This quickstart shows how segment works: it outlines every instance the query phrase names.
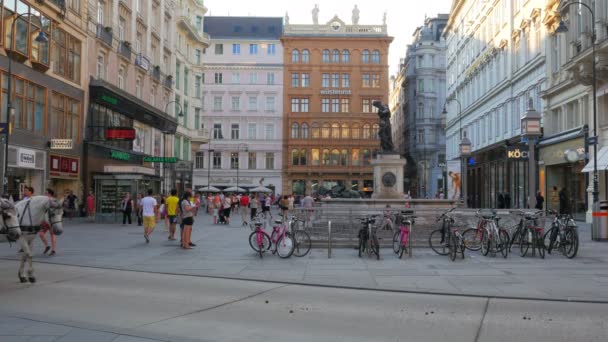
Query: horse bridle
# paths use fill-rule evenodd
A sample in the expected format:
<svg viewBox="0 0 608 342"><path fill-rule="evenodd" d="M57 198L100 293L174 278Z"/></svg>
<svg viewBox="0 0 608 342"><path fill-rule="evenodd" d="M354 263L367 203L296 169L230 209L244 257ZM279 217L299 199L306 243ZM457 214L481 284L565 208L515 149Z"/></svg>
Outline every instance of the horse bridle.
<svg viewBox="0 0 608 342"><path fill-rule="evenodd" d="M51 208L48 208L46 212L49 218L49 224L51 227L56 224L64 222L63 221L63 217L61 214L61 219L57 221L51 221L51 217L54 216L58 216L54 214L52 216L51 213L55 210Z"/></svg>

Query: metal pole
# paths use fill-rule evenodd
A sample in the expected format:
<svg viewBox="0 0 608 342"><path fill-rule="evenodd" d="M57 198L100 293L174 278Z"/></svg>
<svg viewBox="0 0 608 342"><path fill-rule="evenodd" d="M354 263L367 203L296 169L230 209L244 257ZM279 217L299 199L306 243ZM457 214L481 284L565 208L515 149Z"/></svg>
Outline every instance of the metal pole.
<svg viewBox="0 0 608 342"><path fill-rule="evenodd" d="M467 159L465 156L463 159L462 157L463 163L463 167L464 171L462 177L462 183L461 188L462 186L461 193L461 198L463 199L464 207L466 208L468 207L467 188L467 173L468 175L467 168Z"/></svg>
<svg viewBox="0 0 608 342"><path fill-rule="evenodd" d="M536 205L536 171L535 152L535 148L536 138L529 138L529 156L528 160L529 172L529 192L528 190L529 195L529 199L528 203L529 209L534 209Z"/></svg>
<svg viewBox="0 0 608 342"><path fill-rule="evenodd" d="M331 258L332 246L332 232L331 225L331 221L332 220L328 221L328 258Z"/></svg>
<svg viewBox="0 0 608 342"><path fill-rule="evenodd" d="M237 145L237 174L236 185L237 191L238 193L239 179L240 161L240 145Z"/></svg>
<svg viewBox="0 0 608 342"><path fill-rule="evenodd" d="M209 148L208 151L208 184L207 186L209 190L210 186L210 178L211 164L212 154L215 151Z"/></svg>
<svg viewBox="0 0 608 342"><path fill-rule="evenodd" d="M590 7L586 7L590 10L592 17L592 26L593 30L592 37L592 64L593 100L593 133L595 140L593 145L594 153L594 163L593 186L593 204L592 213L593 217L592 221L597 221L597 223L593 225L592 234L592 239L595 240L599 239L599 217L595 217L595 213L599 211L599 185L597 163L597 138L598 134L597 129L597 91L596 56L596 51L595 42L596 38L595 21L595 16Z"/></svg>

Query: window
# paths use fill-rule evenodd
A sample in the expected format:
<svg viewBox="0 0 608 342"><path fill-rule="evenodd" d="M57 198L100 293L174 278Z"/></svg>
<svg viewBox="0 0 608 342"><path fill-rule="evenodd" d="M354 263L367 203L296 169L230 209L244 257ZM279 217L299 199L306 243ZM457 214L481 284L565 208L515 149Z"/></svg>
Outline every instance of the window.
<svg viewBox="0 0 608 342"><path fill-rule="evenodd" d="M338 98L334 98L332 99L331 100L332 108L332 112L336 113L339 112L340 112L340 103Z"/></svg>
<svg viewBox="0 0 608 342"><path fill-rule="evenodd" d="M346 64L350 63L350 54L349 50L344 49L342 52L342 63Z"/></svg>
<svg viewBox="0 0 608 342"><path fill-rule="evenodd" d="M322 51L322 62L325 63L329 63L330 59L330 51L327 49L326 49Z"/></svg>
<svg viewBox="0 0 608 342"><path fill-rule="evenodd" d="M239 124L231 124L231 139L236 140L240 139L239 138L240 128Z"/></svg>
<svg viewBox="0 0 608 342"><path fill-rule="evenodd" d="M105 54L101 53L103 54L98 55L97 60L96 70L96 74L97 78L102 80L105 79L106 68L105 61Z"/></svg>
<svg viewBox="0 0 608 342"><path fill-rule="evenodd" d="M195 157L195 168L197 169L201 169L205 168L204 161L204 152L196 152Z"/></svg>
<svg viewBox="0 0 608 342"><path fill-rule="evenodd" d="M214 106L213 110L216 111L222 111L222 97L220 96L214 96Z"/></svg>
<svg viewBox="0 0 608 342"><path fill-rule="evenodd" d="M365 149L362 151L363 165L368 166L371 164L371 154L369 149Z"/></svg>
<svg viewBox="0 0 608 342"><path fill-rule="evenodd" d="M223 139L222 130L221 124L215 123L213 129L213 138L216 139Z"/></svg>
<svg viewBox="0 0 608 342"><path fill-rule="evenodd" d="M332 63L339 63L340 61L340 54L339 50L335 49L332 52Z"/></svg>
<svg viewBox="0 0 608 342"><path fill-rule="evenodd" d="M300 61L300 54L299 50L295 49L296 50L292 50L291 57L292 64L293 63L299 63Z"/></svg>
<svg viewBox="0 0 608 342"><path fill-rule="evenodd" d="M306 149L302 149L301 151L300 149L300 157L299 164L303 166L307 165L307 158Z"/></svg>
<svg viewBox="0 0 608 342"><path fill-rule="evenodd" d="M423 103L419 103L418 106L417 117L420 119L425 117L424 106L424 104Z"/></svg>
<svg viewBox="0 0 608 342"><path fill-rule="evenodd" d="M249 54L252 55L257 55L258 53L258 44L250 44L249 47Z"/></svg>
<svg viewBox="0 0 608 342"><path fill-rule="evenodd" d="M195 108L195 119L194 128L197 130L204 128L201 125L200 118L201 120L201 113L200 115L201 109L199 108Z"/></svg>
<svg viewBox="0 0 608 342"><path fill-rule="evenodd" d="M362 112L365 113L370 113L371 111L371 100L369 99L363 99L362 102Z"/></svg>
<svg viewBox="0 0 608 342"><path fill-rule="evenodd" d="M350 74L342 74L342 88L349 88L350 86Z"/></svg>
<svg viewBox="0 0 608 342"><path fill-rule="evenodd" d="M330 85L330 74L328 73L323 73L322 76L322 87L324 88L328 88Z"/></svg>
<svg viewBox="0 0 608 342"><path fill-rule="evenodd" d="M418 91L419 93L423 93L424 91L424 81L423 79L419 79L418 82Z"/></svg>
<svg viewBox="0 0 608 342"><path fill-rule="evenodd" d="M341 101L341 112L344 113L348 113L349 111L349 104L350 100L347 98L342 98Z"/></svg>
<svg viewBox="0 0 608 342"><path fill-rule="evenodd" d="M307 98L302 98L301 101L301 105L300 112L309 112L309 99Z"/></svg>
<svg viewBox="0 0 608 342"><path fill-rule="evenodd" d="M214 76L214 83L217 84L222 84L223 82L223 74L221 73L215 73ZM176 83L178 83L177 81Z"/></svg>
<svg viewBox="0 0 608 342"><path fill-rule="evenodd" d="M360 139L360 128L359 124L354 124L351 131L352 135L352 139Z"/></svg>
<svg viewBox="0 0 608 342"><path fill-rule="evenodd" d="M51 122L49 135L55 138L62 138L73 139L76 143L80 138L80 101L61 94L56 92L52 92L51 113L49 120ZM23 99L26 105L26 111L20 110L19 105L24 103L19 100L19 81L16 79L15 123L15 127L37 132L42 132L44 128L42 127L44 115L44 89L36 86L28 82L23 85L28 87L28 95Z"/></svg>
<svg viewBox="0 0 608 342"><path fill-rule="evenodd" d="M298 123L293 123L291 129L291 138L294 139L298 139L299 137L299 127Z"/></svg>
<svg viewBox="0 0 608 342"><path fill-rule="evenodd" d="M301 74L302 84L301 82L302 87L304 87L305 88L310 86L310 74L306 73L302 73L304 74Z"/></svg>
<svg viewBox="0 0 608 342"><path fill-rule="evenodd" d="M232 84L240 84L240 73L236 72L234 73L232 73Z"/></svg>
<svg viewBox="0 0 608 342"><path fill-rule="evenodd" d="M268 140L273 140L274 138L274 124L266 124L265 129L265 139Z"/></svg>
<svg viewBox="0 0 608 342"><path fill-rule="evenodd" d="M354 166L359 166L360 164L360 150L356 148L355 148L351 150L351 165Z"/></svg>
<svg viewBox="0 0 608 342"><path fill-rule="evenodd" d="M98 3L97 10L97 23L103 25L104 25L105 21L105 16L104 12L105 8L105 4L103 0L102 2L101 0L96 3Z"/></svg>
<svg viewBox="0 0 608 342"><path fill-rule="evenodd" d="M311 153L312 165L315 166L319 166L320 164L320 150L318 149L311 149Z"/></svg>
<svg viewBox="0 0 608 342"><path fill-rule="evenodd" d="M126 33L125 34L126 20L121 16L119 17L118 30L118 37L120 41L125 41Z"/></svg>
<svg viewBox="0 0 608 342"><path fill-rule="evenodd" d="M334 139L339 139L340 137L340 128L339 124L335 123L334 122L331 126L331 138Z"/></svg>
<svg viewBox="0 0 608 342"><path fill-rule="evenodd" d="M187 96L188 96L188 88L189 70L187 67L184 67L184 95Z"/></svg>
<svg viewBox="0 0 608 342"><path fill-rule="evenodd" d="M257 137L257 125L254 123L249 123L248 126L248 138L251 139L256 139Z"/></svg>
<svg viewBox="0 0 608 342"><path fill-rule="evenodd" d="M156 86L152 86L151 88L150 95L150 103L152 106L156 106Z"/></svg>
<svg viewBox="0 0 608 342"><path fill-rule="evenodd" d="M344 149L341 150L340 161L340 166L347 166L348 164L348 150Z"/></svg>
<svg viewBox="0 0 608 342"><path fill-rule="evenodd" d="M372 77L372 88L379 88L380 86L380 76L377 74L373 74Z"/></svg>
<svg viewBox="0 0 608 342"><path fill-rule="evenodd" d="M241 51L240 46L240 44L233 44L232 47L232 54L235 55L240 55Z"/></svg>
<svg viewBox="0 0 608 342"><path fill-rule="evenodd" d="M221 156L221 152L214 151L213 154L213 169L221 169L222 160Z"/></svg>
<svg viewBox="0 0 608 342"><path fill-rule="evenodd" d="M322 161L323 165L330 165L330 153L329 149L323 149L322 157Z"/></svg>
<svg viewBox="0 0 608 342"><path fill-rule="evenodd" d="M274 112L275 108L275 98L273 97L266 97L265 107L265 111L268 112Z"/></svg>
<svg viewBox="0 0 608 342"><path fill-rule="evenodd" d="M301 128L301 138L304 139L308 139L309 137L309 129L307 124L306 123L302 123Z"/></svg>
<svg viewBox="0 0 608 342"><path fill-rule="evenodd" d="M59 28L55 27L53 31L53 71L54 73L79 84L80 81L81 58L81 42L74 37Z"/></svg>
<svg viewBox="0 0 608 342"><path fill-rule="evenodd" d="M371 83L370 78L370 74L362 74L362 87L365 88L370 88Z"/></svg>
<svg viewBox="0 0 608 342"><path fill-rule="evenodd" d="M373 50L372 55L372 63L375 64L380 64L380 54L379 50Z"/></svg>
<svg viewBox="0 0 608 342"><path fill-rule="evenodd" d="M269 170L275 169L274 168L274 153L270 152L267 152L265 155L265 168Z"/></svg>
<svg viewBox="0 0 608 342"><path fill-rule="evenodd" d="M202 61L202 56L201 51L200 49L196 49L195 52L195 60L197 65L200 65Z"/></svg>
<svg viewBox="0 0 608 342"><path fill-rule="evenodd" d="M304 49L302 52L302 63L304 63L306 64L310 63L310 53L308 49Z"/></svg>
<svg viewBox="0 0 608 342"><path fill-rule="evenodd" d="M297 149L293 149L291 153L291 157L292 161L291 160L292 165L296 166L299 165L299 151Z"/></svg>
<svg viewBox="0 0 608 342"><path fill-rule="evenodd" d="M248 155L248 169L256 169L256 161L257 159L256 152L249 152Z"/></svg>
<svg viewBox="0 0 608 342"><path fill-rule="evenodd" d="M267 47L267 54L270 55L276 55L276 45L274 44L268 44Z"/></svg>
<svg viewBox="0 0 608 342"><path fill-rule="evenodd" d="M331 152L331 165L334 166L338 166L340 161L340 154L339 150L335 149L334 148Z"/></svg>
<svg viewBox="0 0 608 342"><path fill-rule="evenodd" d="M239 167L239 156L238 152L231 152L230 167L232 169L238 169Z"/></svg>
<svg viewBox="0 0 608 342"><path fill-rule="evenodd" d="M176 61L176 73L175 80L176 88L179 89L180 89L181 81L181 63L178 61Z"/></svg>
<svg viewBox="0 0 608 342"><path fill-rule="evenodd" d="M143 37L142 33L138 32L137 31L136 36L134 47L136 53L141 53L142 51L142 47Z"/></svg>
<svg viewBox="0 0 608 342"><path fill-rule="evenodd" d="M257 84L257 73L254 72L249 74L249 84Z"/></svg>
<svg viewBox="0 0 608 342"><path fill-rule="evenodd" d="M257 97L253 96L250 96L248 99L248 110L251 111L257 111Z"/></svg>
<svg viewBox="0 0 608 342"><path fill-rule="evenodd" d="M334 88L338 88L340 84L340 74L335 73L333 74L332 75L332 87Z"/></svg>
<svg viewBox="0 0 608 342"><path fill-rule="evenodd" d="M241 98L237 96L233 96L232 99L231 103L232 103L231 109L236 112L237 111L241 110Z"/></svg>
<svg viewBox="0 0 608 342"><path fill-rule="evenodd" d="M368 124L364 124L363 129L363 139L371 139L371 126Z"/></svg>
<svg viewBox="0 0 608 342"><path fill-rule="evenodd" d="M215 44L215 54L218 55L223 55L223 44Z"/></svg>
<svg viewBox="0 0 608 342"><path fill-rule="evenodd" d="M348 124L344 123L343 123L341 127L341 137L344 139L348 139L349 137L349 132L350 132Z"/></svg>
<svg viewBox="0 0 608 342"><path fill-rule="evenodd" d="M195 88L194 90L196 99L197 98L201 98L201 82L202 80L200 75L196 75L198 76L195 76Z"/></svg>
<svg viewBox="0 0 608 342"><path fill-rule="evenodd" d="M300 77L299 73L292 73L291 77L292 83L291 81L291 86L295 88L299 87L299 77Z"/></svg>
<svg viewBox="0 0 608 342"><path fill-rule="evenodd" d="M318 124L315 122L313 122L312 125L312 137L313 139L317 139L320 138L320 130Z"/></svg>
<svg viewBox="0 0 608 342"><path fill-rule="evenodd" d="M321 137L324 139L328 139L330 136L330 126L328 123L324 123L322 126L321 133Z"/></svg>
<svg viewBox="0 0 608 342"><path fill-rule="evenodd" d="M118 76L118 88L124 90L125 88L125 81L126 77L125 72L125 66L121 65L119 68L117 78Z"/></svg>
<svg viewBox="0 0 608 342"><path fill-rule="evenodd" d="M300 99L298 98L292 98L291 101L291 110L294 114L295 113L300 111Z"/></svg>
<svg viewBox="0 0 608 342"><path fill-rule="evenodd" d="M196 16L195 20L195 24L197 31L202 32L203 30L203 20L202 16Z"/></svg>
<svg viewBox="0 0 608 342"><path fill-rule="evenodd" d="M135 86L135 91L136 97L137 97L141 99L142 95L142 82L140 78L139 77L136 79Z"/></svg>
<svg viewBox="0 0 608 342"><path fill-rule="evenodd" d="M70 9L76 13L80 13L80 0L69 0L68 5Z"/></svg>
<svg viewBox="0 0 608 342"><path fill-rule="evenodd" d="M379 125L377 124L373 124L372 127L372 139L379 140Z"/></svg>
<svg viewBox="0 0 608 342"><path fill-rule="evenodd" d="M369 50L363 50L362 55L362 63L366 64L370 63L370 54Z"/></svg>
<svg viewBox="0 0 608 342"><path fill-rule="evenodd" d="M323 111L325 113L330 112L330 99L326 98L322 98L322 113Z"/></svg>
<svg viewBox="0 0 608 342"><path fill-rule="evenodd" d="M275 74L273 73L268 73L267 76L267 85L274 85L275 83Z"/></svg>

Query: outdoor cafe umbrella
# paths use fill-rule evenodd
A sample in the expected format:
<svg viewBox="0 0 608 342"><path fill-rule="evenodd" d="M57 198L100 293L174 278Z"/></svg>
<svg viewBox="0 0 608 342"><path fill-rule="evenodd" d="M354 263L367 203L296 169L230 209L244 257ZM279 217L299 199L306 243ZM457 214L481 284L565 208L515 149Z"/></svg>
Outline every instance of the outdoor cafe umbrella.
<svg viewBox="0 0 608 342"><path fill-rule="evenodd" d="M261 186L259 186L249 190L249 192L256 193L262 192L263 193L271 193L272 191L271 189Z"/></svg>
<svg viewBox="0 0 608 342"><path fill-rule="evenodd" d="M227 188L222 191L226 192L246 192L246 190L240 187L233 186L228 188Z"/></svg>
<svg viewBox="0 0 608 342"><path fill-rule="evenodd" d="M217 188L212 186L208 187L210 186L206 187L200 188L197 190L200 192L219 192L221 191Z"/></svg>

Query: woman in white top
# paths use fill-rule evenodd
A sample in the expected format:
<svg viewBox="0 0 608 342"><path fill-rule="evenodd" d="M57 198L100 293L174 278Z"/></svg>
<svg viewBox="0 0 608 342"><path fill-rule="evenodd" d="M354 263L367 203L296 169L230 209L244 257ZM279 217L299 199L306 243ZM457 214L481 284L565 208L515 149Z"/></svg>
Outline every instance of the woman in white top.
<svg viewBox="0 0 608 342"><path fill-rule="evenodd" d="M231 196L225 196L223 205L224 211L224 219L226 224L230 224L230 216L232 204Z"/></svg>

